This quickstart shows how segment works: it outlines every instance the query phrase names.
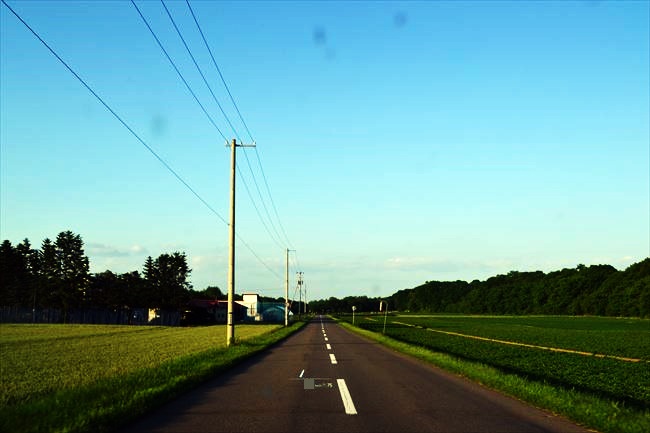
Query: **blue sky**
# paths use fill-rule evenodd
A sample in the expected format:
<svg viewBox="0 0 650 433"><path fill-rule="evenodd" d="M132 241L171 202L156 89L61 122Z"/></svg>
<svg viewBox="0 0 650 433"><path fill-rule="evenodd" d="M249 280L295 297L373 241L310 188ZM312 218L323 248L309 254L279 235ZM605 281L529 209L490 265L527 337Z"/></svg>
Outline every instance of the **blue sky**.
<svg viewBox="0 0 650 433"><path fill-rule="evenodd" d="M284 295L284 247L291 246L291 288L295 288L295 271L303 270L310 298L363 294L378 297L431 280L482 279L512 270L552 270L584 264L609 263L621 269L650 255L649 1L488 2L219 2L193 1L192 6L220 68L258 147L239 151L238 233L255 253L238 243L237 292L256 291L271 296ZM178 250L188 253L194 287L226 286L227 226L176 179L92 96L3 5L0 32L1 237L16 243L27 236L36 245L68 228L83 237L93 272L141 270L145 257ZM229 152L220 133L213 127L176 74L129 1L7 1L106 102L224 218L228 217ZM159 1L136 3L225 137L250 140L211 62L184 0L166 3L236 131L231 130L200 77Z"/></svg>

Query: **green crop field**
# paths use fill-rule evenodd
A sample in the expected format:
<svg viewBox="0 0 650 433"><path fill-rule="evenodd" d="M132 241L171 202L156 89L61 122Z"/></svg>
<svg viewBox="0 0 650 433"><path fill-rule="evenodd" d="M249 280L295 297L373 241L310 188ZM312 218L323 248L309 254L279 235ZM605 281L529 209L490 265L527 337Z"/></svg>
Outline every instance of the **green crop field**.
<svg viewBox="0 0 650 433"><path fill-rule="evenodd" d="M372 332L358 331L387 345L511 394L574 420L602 432L650 432L650 320L622 318L552 316L385 315L371 314L356 314L355 321L356 329L361 328ZM352 316L347 314L339 317L345 321L352 322Z"/></svg>
<svg viewBox="0 0 650 433"><path fill-rule="evenodd" d="M194 328L81 325L0 325L0 431L94 431L105 431L191 387L238 360L260 350L303 325L299 323L286 329L278 325L237 325L236 338L239 343L230 349L225 347L226 325Z"/></svg>
<svg viewBox="0 0 650 433"><path fill-rule="evenodd" d="M403 315L390 320L422 326L428 328L523 343L617 356L650 360L650 320L596 317L547 316L426 316Z"/></svg>
<svg viewBox="0 0 650 433"><path fill-rule="evenodd" d="M392 338L493 366L507 372L513 372L532 379L544 381L571 389L576 388L639 407L650 407L650 321L637 319L623 319L592 317L489 317L473 316L420 316L402 315L387 317L386 334ZM357 325L370 330L383 331L383 322L378 315L368 318L360 317ZM543 348L554 348L607 355L606 357L548 350ZM639 360L635 362L618 359L622 357ZM538 347L533 347L510 344L505 342L525 344Z"/></svg>

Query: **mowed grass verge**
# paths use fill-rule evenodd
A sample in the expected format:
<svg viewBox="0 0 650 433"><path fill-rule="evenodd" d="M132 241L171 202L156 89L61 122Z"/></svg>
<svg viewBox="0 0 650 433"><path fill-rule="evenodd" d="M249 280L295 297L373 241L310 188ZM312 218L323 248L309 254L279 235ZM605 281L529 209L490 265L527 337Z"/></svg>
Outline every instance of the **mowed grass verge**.
<svg viewBox="0 0 650 433"><path fill-rule="evenodd" d="M305 323L299 322L286 328L276 325L237 325L236 330L237 344L229 349L225 345L225 326L185 328L109 326L87 325L0 325L0 432L97 432L108 431L160 405L238 362L264 349L300 328Z"/></svg>
<svg viewBox="0 0 650 433"><path fill-rule="evenodd" d="M553 365L547 365L549 375L548 380L542 375L531 375L513 368L502 368L500 360L500 345L494 345L494 357L482 346L484 342L476 342L457 336L459 346L457 347L439 345L434 333L416 329L412 333L406 329L390 326L391 320L403 320L404 316L397 318L388 318L387 335L383 335L383 317L357 315L357 323L368 329L363 329L344 322L339 322L345 327L400 352L416 357L447 370L468 378L490 388L498 390L539 407L564 416L583 425L601 432L622 433L642 433L650 431L650 408L643 403L629 405L624 401L596 392L590 392L579 387L561 385L551 377L556 373ZM648 362L635 363L640 369L638 378L642 383L634 387L647 390L650 384ZM540 362L545 365L545 351L540 351ZM480 325L481 317L473 317L477 329ZM456 316L453 320L466 322L467 318ZM480 360L467 358L467 354L474 356L480 355ZM561 319L550 318L544 322L547 327L548 323ZM594 361L610 363L613 361L590 358ZM463 348L464 354L455 353L459 347ZM595 370L591 373L596 377L599 371ZM513 318L512 323L523 319ZM643 353L641 357L647 359L647 354ZM536 364L529 359L528 364ZM374 326L366 326L368 322ZM476 344L476 350L471 349Z"/></svg>

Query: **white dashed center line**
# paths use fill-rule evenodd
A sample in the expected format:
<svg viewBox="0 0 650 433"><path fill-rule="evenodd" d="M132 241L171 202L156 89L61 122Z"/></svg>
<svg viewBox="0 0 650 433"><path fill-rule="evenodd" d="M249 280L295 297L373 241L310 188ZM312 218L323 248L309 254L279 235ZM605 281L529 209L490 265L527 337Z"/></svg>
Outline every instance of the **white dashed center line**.
<svg viewBox="0 0 650 433"><path fill-rule="evenodd" d="M336 358L334 354L329 354L330 358L332 364L337 364L337 362Z"/></svg>
<svg viewBox="0 0 650 433"><path fill-rule="evenodd" d="M344 406L346 414L351 415L356 415L357 412L348 389L344 379L337 379L337 383Z"/></svg>
<svg viewBox="0 0 650 433"><path fill-rule="evenodd" d="M331 350L332 349L330 344L328 342L326 345L326 349L329 350Z"/></svg>

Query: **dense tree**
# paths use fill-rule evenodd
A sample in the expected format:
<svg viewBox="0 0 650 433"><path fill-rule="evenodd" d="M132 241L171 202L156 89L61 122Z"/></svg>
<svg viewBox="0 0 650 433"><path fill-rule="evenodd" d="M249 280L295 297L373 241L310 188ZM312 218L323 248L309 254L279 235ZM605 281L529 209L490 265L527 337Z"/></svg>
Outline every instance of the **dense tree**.
<svg viewBox="0 0 650 433"><path fill-rule="evenodd" d="M58 306L57 294L61 283L61 275L60 264L58 260L56 248L49 238L45 238L42 243L40 253L40 266L39 283L43 298L41 304L47 306Z"/></svg>
<svg viewBox="0 0 650 433"><path fill-rule="evenodd" d="M354 305L359 312L379 311L379 301L386 300L391 310L420 312L515 314L579 314L650 317L650 257L620 272L609 265L578 266L547 273L514 271L485 280L443 282L429 281L415 288L399 290L386 299L356 296L310 301L310 310L325 312L351 312ZM70 231L60 232L54 243L48 238L43 240L40 250L33 249L28 238L15 246L7 239L0 244L0 305L5 306L39 307L61 309L66 317L71 309L91 307L118 309L148 308L177 309L193 297L207 299L222 299L226 296L217 286L211 286L201 291L194 291L189 281L190 272L185 252L163 253L154 260L150 255L145 261L142 274L136 271L117 275L109 270L90 276L89 261L84 252L82 237ZM296 312L300 306L294 301L292 308Z"/></svg>
<svg viewBox="0 0 650 433"><path fill-rule="evenodd" d="M39 284L40 262L40 255L38 249L33 249L29 240L30 239L25 238L22 243L16 246L16 250L21 257L25 272L24 276L23 285L21 289L21 298L22 304L30 304L35 308L38 302L41 298L43 294Z"/></svg>
<svg viewBox="0 0 650 433"><path fill-rule="evenodd" d="M203 291L190 290L190 295L194 298L204 299L211 300L222 300L226 297L218 286L207 286Z"/></svg>
<svg viewBox="0 0 650 433"><path fill-rule="evenodd" d="M147 288L151 297L152 306L165 309L173 309L179 307L188 300L191 285L188 278L191 271L188 266L185 253L176 252L172 254L163 253L155 261L150 257L147 258L144 267L144 274Z"/></svg>
<svg viewBox="0 0 650 433"><path fill-rule="evenodd" d="M507 274L494 276L484 281L475 280L469 283L463 281L447 282L429 281L415 288L399 290L389 297L389 308L397 311L487 314L563 314L580 315L585 314L619 316L650 317L650 257L633 265L624 271L618 271L609 265L578 266L572 269L564 269L546 274L540 271L532 272L521 272L513 271ZM349 297L342 299L332 298L310 302L312 311L335 312L349 312L354 304L362 311L375 311L380 298Z"/></svg>
<svg viewBox="0 0 650 433"><path fill-rule="evenodd" d="M4 240L0 247L0 296L4 305L21 305L21 288L25 282L26 274L26 266L20 254L9 240Z"/></svg>
<svg viewBox="0 0 650 433"><path fill-rule="evenodd" d="M96 307L105 307L113 309L143 307L147 307L150 301L146 297L145 286L145 282L137 271L120 274L116 274L108 270L101 273L94 274L91 278L91 282L89 292L87 298L87 304Z"/></svg>
<svg viewBox="0 0 650 433"><path fill-rule="evenodd" d="M76 235L70 231L66 231L59 234L55 242L56 258L58 263L60 280L55 297L59 301L67 321L67 314L70 309L82 306L85 300L87 290L90 282L89 267L89 261L83 250L83 242L80 235Z"/></svg>
<svg viewBox="0 0 650 433"><path fill-rule="evenodd" d="M125 294L118 275L107 269L106 271L92 275L90 279L90 286L86 299L89 305L97 307L115 307L125 305Z"/></svg>

